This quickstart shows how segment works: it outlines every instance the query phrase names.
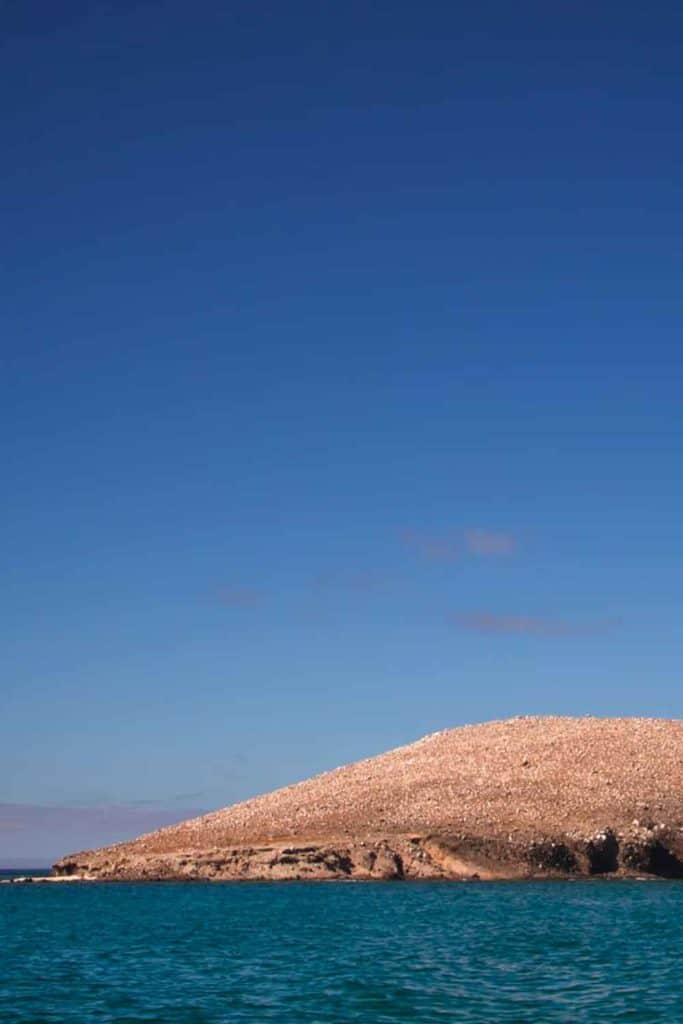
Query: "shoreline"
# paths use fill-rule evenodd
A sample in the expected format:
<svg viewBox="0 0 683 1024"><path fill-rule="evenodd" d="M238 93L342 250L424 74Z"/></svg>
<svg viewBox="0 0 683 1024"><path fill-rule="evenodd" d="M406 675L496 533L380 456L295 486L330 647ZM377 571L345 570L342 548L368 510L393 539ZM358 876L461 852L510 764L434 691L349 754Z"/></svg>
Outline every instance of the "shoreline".
<svg viewBox="0 0 683 1024"><path fill-rule="evenodd" d="M478 880L485 881L632 877L683 878L683 861L678 830L632 828L628 830L601 829L589 835L562 835L519 838L472 835L366 835L353 841L347 837L303 839L201 850L194 849L169 852L135 851L123 847L65 857L54 866L55 878L112 881L295 881L354 880L361 881Z"/></svg>
<svg viewBox="0 0 683 1024"><path fill-rule="evenodd" d="M608 875L582 875L572 874L512 876L503 876L495 878L465 877L398 878L390 879L342 877L316 878L237 878L179 877L116 878L77 876L19 876L8 879L0 879L0 885L54 884L127 885L195 885L199 884L222 885L240 884L245 885L310 884L386 884L415 886L438 883L444 885L481 883L487 885L497 884L572 883L593 883L598 884L643 882L662 883L680 883L683 878L640 874L617 873Z"/></svg>

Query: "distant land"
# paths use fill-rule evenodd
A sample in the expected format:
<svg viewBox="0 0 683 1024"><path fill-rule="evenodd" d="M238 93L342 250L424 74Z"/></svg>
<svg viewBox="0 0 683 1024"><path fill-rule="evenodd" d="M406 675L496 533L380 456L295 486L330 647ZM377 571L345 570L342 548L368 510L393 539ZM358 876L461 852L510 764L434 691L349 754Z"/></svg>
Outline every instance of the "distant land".
<svg viewBox="0 0 683 1024"><path fill-rule="evenodd" d="M339 768L294 785L148 834L132 841L63 857L53 868L59 877L119 880L170 879L250 880L317 879L509 879L595 876L683 877L683 719L522 717L444 730L384 754Z"/></svg>

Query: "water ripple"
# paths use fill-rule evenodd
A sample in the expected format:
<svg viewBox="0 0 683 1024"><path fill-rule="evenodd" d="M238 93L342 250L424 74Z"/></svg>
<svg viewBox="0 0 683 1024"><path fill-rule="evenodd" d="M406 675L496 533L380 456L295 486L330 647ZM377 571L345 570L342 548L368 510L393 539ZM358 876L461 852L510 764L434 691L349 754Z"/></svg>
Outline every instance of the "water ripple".
<svg viewBox="0 0 683 1024"><path fill-rule="evenodd" d="M285 1024L397 1024L401 1022L478 1024L683 1022L683 886L679 883L574 883L508 884L255 884L0 886L0 1021L4 1024Z"/></svg>

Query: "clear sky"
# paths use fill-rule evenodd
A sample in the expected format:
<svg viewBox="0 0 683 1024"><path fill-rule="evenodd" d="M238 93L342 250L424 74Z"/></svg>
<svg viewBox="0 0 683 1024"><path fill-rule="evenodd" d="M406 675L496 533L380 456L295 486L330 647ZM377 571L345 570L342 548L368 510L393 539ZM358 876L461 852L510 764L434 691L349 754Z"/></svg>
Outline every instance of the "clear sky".
<svg viewBox="0 0 683 1024"><path fill-rule="evenodd" d="M329 3L5 0L2 6L2 206L3 210L2 501L0 863L43 859L240 799L459 723L528 713L681 715L682 477L682 7L672 3Z"/></svg>

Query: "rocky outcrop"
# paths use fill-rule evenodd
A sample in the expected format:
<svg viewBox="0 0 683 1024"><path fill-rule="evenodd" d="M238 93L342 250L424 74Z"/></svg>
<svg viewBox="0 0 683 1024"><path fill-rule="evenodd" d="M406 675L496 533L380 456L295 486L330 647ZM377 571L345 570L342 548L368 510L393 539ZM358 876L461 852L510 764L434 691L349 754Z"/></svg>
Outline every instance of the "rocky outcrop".
<svg viewBox="0 0 683 1024"><path fill-rule="evenodd" d="M431 879L478 880L596 876L649 875L670 878L683 878L683 842L673 834L633 832L619 835L607 828L591 838L567 837L563 840L539 839L523 843L477 838L421 837L392 837L352 843L344 842L293 846L289 845L238 847L223 850L191 851L143 856L123 851L117 856L95 854L66 857L54 866L57 876L75 876L91 880L329 880L338 879L375 880Z"/></svg>
<svg viewBox="0 0 683 1024"><path fill-rule="evenodd" d="M359 762L265 796L115 846L65 857L54 866L56 876L117 880L158 879L179 880L474 879L641 876L683 878L683 722L633 719L525 719L445 731L368 761Z"/></svg>

